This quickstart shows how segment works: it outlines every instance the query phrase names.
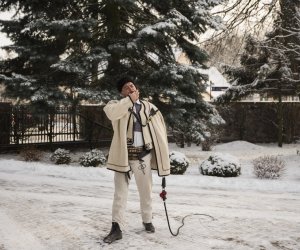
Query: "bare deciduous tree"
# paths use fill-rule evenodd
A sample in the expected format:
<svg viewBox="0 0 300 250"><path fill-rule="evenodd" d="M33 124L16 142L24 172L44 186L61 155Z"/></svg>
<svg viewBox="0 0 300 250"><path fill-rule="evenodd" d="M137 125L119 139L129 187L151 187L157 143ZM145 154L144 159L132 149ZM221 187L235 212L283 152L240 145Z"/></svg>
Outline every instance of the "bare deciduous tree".
<svg viewBox="0 0 300 250"><path fill-rule="evenodd" d="M219 66L223 63L235 65L239 65L239 60L237 60L243 48L247 36L252 35L258 38L263 38L265 32L270 31L274 20L278 14L278 10L280 9L280 5L279 0L244 0L232 1L230 0L215 8L214 14L220 15L224 21L224 25L222 30L216 31L213 32L202 41L201 45L208 49L211 59L211 63L214 65Z"/></svg>

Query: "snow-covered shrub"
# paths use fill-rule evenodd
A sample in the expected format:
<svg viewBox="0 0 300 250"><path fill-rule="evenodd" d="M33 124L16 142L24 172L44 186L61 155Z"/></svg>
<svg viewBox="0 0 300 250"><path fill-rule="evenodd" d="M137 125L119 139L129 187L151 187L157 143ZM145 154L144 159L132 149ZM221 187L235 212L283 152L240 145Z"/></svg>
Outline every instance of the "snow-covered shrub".
<svg viewBox="0 0 300 250"><path fill-rule="evenodd" d="M52 161L56 164L69 164L71 162L70 151L65 149L59 148L54 151L54 152L51 156L51 161Z"/></svg>
<svg viewBox="0 0 300 250"><path fill-rule="evenodd" d="M200 173L204 175L223 177L235 177L241 174L241 167L238 159L231 155L227 154L215 153L217 154L210 155L208 159L202 162L199 168Z"/></svg>
<svg viewBox="0 0 300 250"><path fill-rule="evenodd" d="M40 161L42 155L42 151L39 150L33 146L29 146L21 150L20 154L22 158L26 161Z"/></svg>
<svg viewBox="0 0 300 250"><path fill-rule="evenodd" d="M253 168L255 176L262 179L275 179L280 177L283 173L285 169L285 162L278 158L279 157L273 156L268 155L266 156L259 157L253 160L253 164L254 168Z"/></svg>
<svg viewBox="0 0 300 250"><path fill-rule="evenodd" d="M85 153L79 160L81 165L85 167L88 167L93 166L91 167L96 167L99 165L104 165L106 162L106 158L102 151L97 149L94 149L89 152Z"/></svg>
<svg viewBox="0 0 300 250"><path fill-rule="evenodd" d="M190 163L186 156L182 153L176 151L172 151L169 155L171 168L170 171L170 173L176 175L180 175L184 174Z"/></svg>

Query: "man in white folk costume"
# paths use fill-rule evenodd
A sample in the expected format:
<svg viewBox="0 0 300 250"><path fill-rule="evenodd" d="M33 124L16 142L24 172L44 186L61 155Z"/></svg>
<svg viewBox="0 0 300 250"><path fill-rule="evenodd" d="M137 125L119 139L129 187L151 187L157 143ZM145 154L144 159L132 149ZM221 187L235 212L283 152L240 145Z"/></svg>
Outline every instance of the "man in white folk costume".
<svg viewBox="0 0 300 250"><path fill-rule="evenodd" d="M112 100L104 107L104 111L112 123L114 133L109 152L107 164L108 169L115 171L114 180L115 189L112 210L112 225L110 233L104 238L104 242L111 243L122 238L122 232L125 226L125 214L130 178L134 175L140 198L140 207L143 225L146 231L150 233L154 233L155 229L152 223L152 169L157 171L159 176L166 176L170 174L170 166L168 146L166 127L161 112L150 102L139 99L139 91L130 77L124 77L117 82L117 87L122 96L122 100Z"/></svg>

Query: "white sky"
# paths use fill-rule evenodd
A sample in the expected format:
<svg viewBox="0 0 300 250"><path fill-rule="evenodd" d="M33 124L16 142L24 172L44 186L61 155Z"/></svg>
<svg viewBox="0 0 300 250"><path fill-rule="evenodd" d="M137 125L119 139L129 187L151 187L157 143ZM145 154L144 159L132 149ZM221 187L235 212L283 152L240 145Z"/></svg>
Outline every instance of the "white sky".
<svg viewBox="0 0 300 250"><path fill-rule="evenodd" d="M6 35L7 34L5 34L1 32L0 33L0 42L1 46L5 46L11 44L10 38L9 40ZM3 20L10 20L12 16L12 12L0 12L0 19Z"/></svg>
<svg viewBox="0 0 300 250"><path fill-rule="evenodd" d="M7 37L5 33L0 32L0 47L5 46L12 44L11 40ZM11 13L13 12L0 12L0 19L3 20L10 20L13 14ZM5 51L0 48L0 59L7 56L7 53L6 55Z"/></svg>

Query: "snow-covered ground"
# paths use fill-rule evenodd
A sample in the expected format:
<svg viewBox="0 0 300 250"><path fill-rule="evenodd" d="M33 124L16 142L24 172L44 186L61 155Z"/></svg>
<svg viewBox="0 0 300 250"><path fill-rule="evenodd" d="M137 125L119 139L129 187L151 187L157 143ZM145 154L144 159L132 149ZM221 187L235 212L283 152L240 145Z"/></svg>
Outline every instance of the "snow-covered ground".
<svg viewBox="0 0 300 250"><path fill-rule="evenodd" d="M103 168L84 168L73 162L70 166L56 166L47 161L31 163L21 161L20 156L4 154L0 155L0 250L83 249L198 249L300 249L300 156L296 153L300 148L300 144L286 145L279 149L275 144L264 144L256 145L243 141L238 141L217 145L213 151L232 154L242 162L242 175L234 178L207 177L199 174L198 165L212 153L202 152L199 146L181 149L170 143L170 149L185 153L192 162L184 176L167 176L167 205L172 229L175 233L185 215L190 215L185 220L185 224L176 238L170 235L162 201L159 196L161 180L153 171L154 191L153 199L154 213L153 222L156 228L155 234L147 234L143 229L139 211L139 201L134 179L131 184L127 210L128 226L123 235L123 239L110 245L104 244L102 240L111 228L111 209L113 193L113 172ZM283 177L277 180L262 180L255 178L252 172L251 160L265 154L278 155L286 162L287 169ZM207 216L194 214L209 214L214 220ZM45 154L45 160L50 155Z"/></svg>

